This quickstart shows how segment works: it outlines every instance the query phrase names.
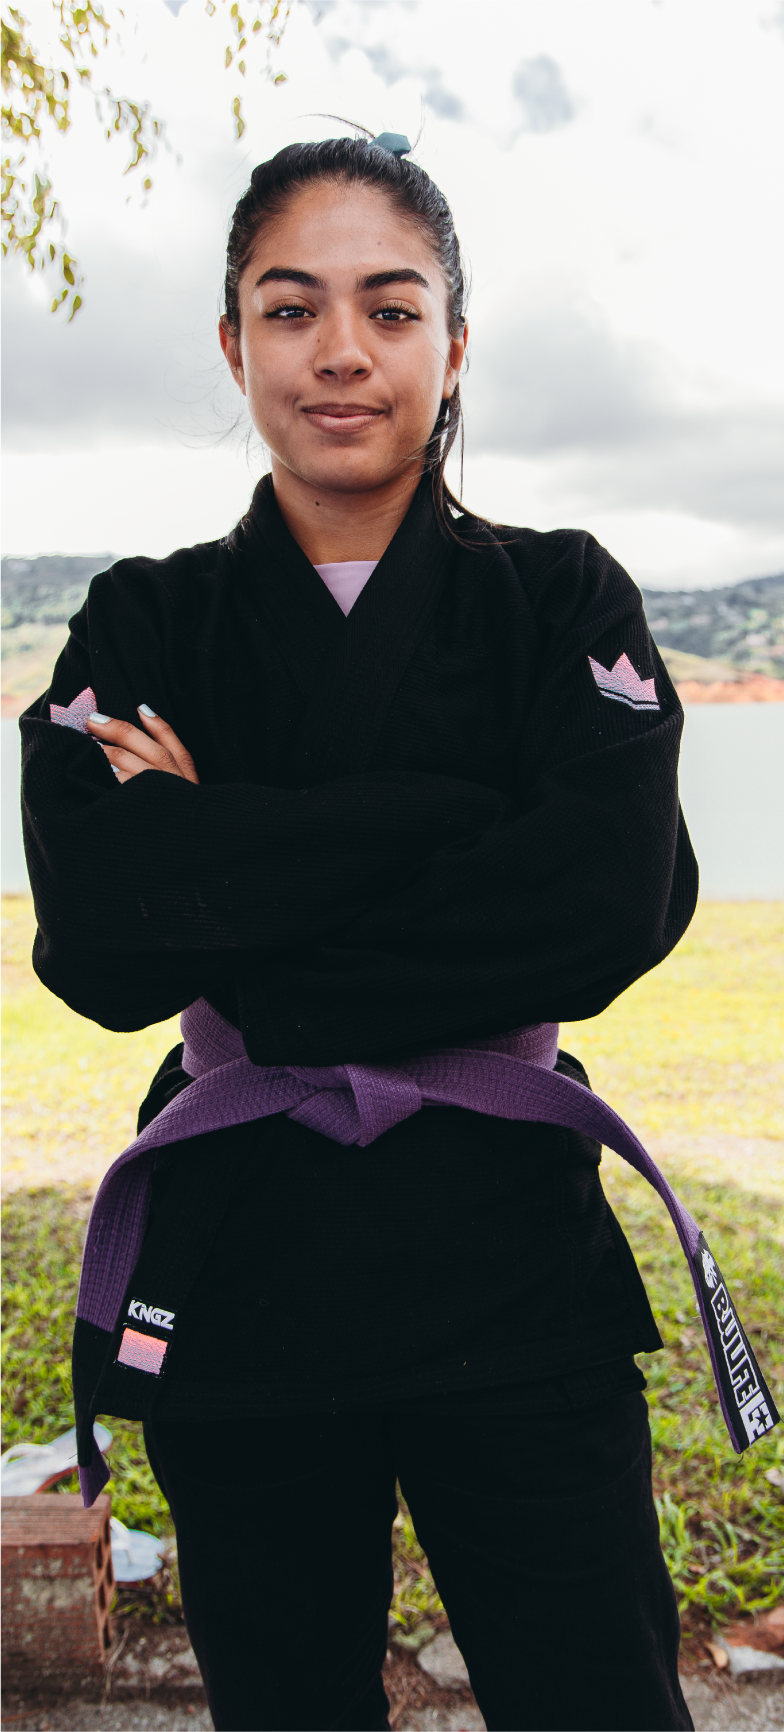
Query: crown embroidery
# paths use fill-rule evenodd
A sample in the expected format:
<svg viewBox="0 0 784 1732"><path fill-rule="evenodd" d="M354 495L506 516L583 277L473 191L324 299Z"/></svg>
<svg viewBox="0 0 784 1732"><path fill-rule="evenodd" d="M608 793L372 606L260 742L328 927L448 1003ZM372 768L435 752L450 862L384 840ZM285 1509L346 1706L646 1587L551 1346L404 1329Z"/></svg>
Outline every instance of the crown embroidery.
<svg viewBox="0 0 784 1732"><path fill-rule="evenodd" d="M97 709L97 702L91 687L86 687L67 707L50 703L50 718L52 722L87 734L86 722L89 715Z"/></svg>
<svg viewBox="0 0 784 1732"><path fill-rule="evenodd" d="M636 710L660 710L656 694L654 678L642 681L624 651L610 671L590 656L589 661L597 687L603 696L625 704Z"/></svg>

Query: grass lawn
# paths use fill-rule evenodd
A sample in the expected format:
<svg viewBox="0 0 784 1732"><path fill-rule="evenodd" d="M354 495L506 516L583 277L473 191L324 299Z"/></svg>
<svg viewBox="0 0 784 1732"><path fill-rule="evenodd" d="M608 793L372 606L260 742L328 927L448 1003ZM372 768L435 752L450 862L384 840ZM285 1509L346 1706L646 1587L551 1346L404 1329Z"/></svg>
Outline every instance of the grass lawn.
<svg viewBox="0 0 784 1732"><path fill-rule="evenodd" d="M177 1019L137 1033L117 1035L78 1016L41 986L33 972L30 960L35 924L31 900L26 897L2 898L3 1068L3 1188L71 1179L94 1190L110 1162L134 1136L138 1106L165 1052L180 1038Z"/></svg>
<svg viewBox="0 0 784 1732"><path fill-rule="evenodd" d="M768 904L704 904L677 952L600 1017L562 1030L562 1044L585 1059L594 1085L644 1136L651 1135L670 1179L704 1229L728 1277L776 1398L784 1408L784 1307L782 1303L784 1157L782 1067L773 1061L782 1052L784 907ZM5 1054L10 1117L10 1191L4 1209L6 1327L3 1444L45 1438L71 1425L69 1351L80 1246L95 1179L133 1133L136 1105L163 1052L176 1038L176 1024L128 1037L107 1034L69 1012L40 988L30 971L31 905L11 898L2 905L6 935ZM742 1457L734 1456L721 1419L688 1274L667 1213L649 1186L613 1155L603 1162L605 1187L637 1254L666 1345L663 1354L643 1356L656 1452L655 1478L665 1548L688 1630L777 1603L784 1591L784 1500L768 1473L784 1472L784 1426ZM113 1420L113 1508L123 1521L161 1533L171 1524L146 1462L139 1425ZM396 1538L397 1611L407 1628L440 1614L438 1600L404 1511Z"/></svg>
<svg viewBox="0 0 784 1732"><path fill-rule="evenodd" d="M593 1085L635 1129L656 1135L698 1136L705 1133L784 1140L784 903L701 903L690 927L671 957L623 993L601 1016L583 1023L561 1025L561 1045L578 1053L589 1072Z"/></svg>

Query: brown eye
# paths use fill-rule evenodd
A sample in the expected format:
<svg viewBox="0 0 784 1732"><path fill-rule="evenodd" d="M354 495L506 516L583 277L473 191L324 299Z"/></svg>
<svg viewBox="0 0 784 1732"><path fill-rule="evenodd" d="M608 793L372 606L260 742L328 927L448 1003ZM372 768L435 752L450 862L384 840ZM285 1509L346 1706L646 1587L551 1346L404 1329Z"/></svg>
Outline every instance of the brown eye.
<svg viewBox="0 0 784 1732"><path fill-rule="evenodd" d="M309 316L308 309L298 304L287 304L269 309L264 316L269 319L275 319L281 322L295 322Z"/></svg>
<svg viewBox="0 0 784 1732"><path fill-rule="evenodd" d="M390 305L376 310L372 317L380 322L400 324L419 320L419 315L413 308L395 305Z"/></svg>

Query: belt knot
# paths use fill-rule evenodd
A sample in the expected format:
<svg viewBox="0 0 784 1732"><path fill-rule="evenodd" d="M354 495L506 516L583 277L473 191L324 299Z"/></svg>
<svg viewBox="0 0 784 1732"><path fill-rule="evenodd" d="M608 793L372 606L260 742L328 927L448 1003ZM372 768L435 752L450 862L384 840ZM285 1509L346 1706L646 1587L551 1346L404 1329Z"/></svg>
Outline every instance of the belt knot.
<svg viewBox="0 0 784 1732"><path fill-rule="evenodd" d="M296 1074L320 1084L314 1093L288 1114L291 1119L344 1145L367 1146L385 1132L419 1111L422 1105L421 1091L416 1081L403 1071L387 1066L348 1064L332 1067L296 1067Z"/></svg>

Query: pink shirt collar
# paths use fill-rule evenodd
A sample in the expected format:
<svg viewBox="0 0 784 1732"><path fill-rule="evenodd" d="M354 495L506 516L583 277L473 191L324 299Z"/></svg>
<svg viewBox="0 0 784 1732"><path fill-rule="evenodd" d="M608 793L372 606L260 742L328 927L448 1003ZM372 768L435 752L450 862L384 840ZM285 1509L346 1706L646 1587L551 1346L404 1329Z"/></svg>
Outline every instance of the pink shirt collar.
<svg viewBox="0 0 784 1732"><path fill-rule="evenodd" d="M345 616L349 614L363 588L377 565L378 561L350 561L345 562L320 564L314 567L324 582Z"/></svg>

